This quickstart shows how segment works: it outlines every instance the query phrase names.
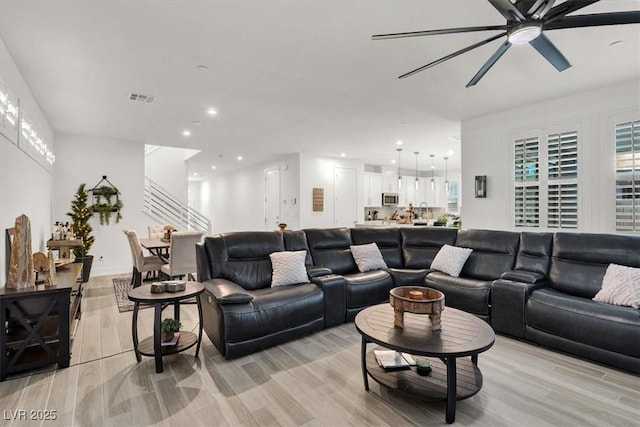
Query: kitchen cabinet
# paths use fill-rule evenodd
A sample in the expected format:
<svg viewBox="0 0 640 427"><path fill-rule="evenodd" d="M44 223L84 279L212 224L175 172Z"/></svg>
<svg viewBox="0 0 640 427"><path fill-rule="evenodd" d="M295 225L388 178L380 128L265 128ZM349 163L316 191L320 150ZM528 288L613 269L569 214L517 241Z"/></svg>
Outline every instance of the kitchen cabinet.
<svg viewBox="0 0 640 427"><path fill-rule="evenodd" d="M426 178L426 201L430 209L435 207L442 208L446 209L447 203L446 197L447 197L444 185L444 179L441 177L434 177L434 185L432 190L431 183L431 178Z"/></svg>
<svg viewBox="0 0 640 427"><path fill-rule="evenodd" d="M394 174L390 173L386 173L382 175L383 192L388 193L398 193L398 176Z"/></svg>
<svg viewBox="0 0 640 427"><path fill-rule="evenodd" d="M365 207L380 207L382 204L383 182L383 178L382 174L376 173L364 173L364 198L363 202Z"/></svg>

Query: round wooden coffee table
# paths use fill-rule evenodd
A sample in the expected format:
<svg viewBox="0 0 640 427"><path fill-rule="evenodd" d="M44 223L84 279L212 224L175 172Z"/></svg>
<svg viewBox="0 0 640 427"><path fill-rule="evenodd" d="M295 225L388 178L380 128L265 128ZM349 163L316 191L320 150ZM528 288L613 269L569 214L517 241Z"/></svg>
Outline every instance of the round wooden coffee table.
<svg viewBox="0 0 640 427"><path fill-rule="evenodd" d="M477 393L482 387L482 375L477 365L479 353L486 351L494 344L495 338L494 332L488 324L475 316L459 310L447 307L442 311L440 330L434 331L428 316L410 313L405 313L403 329L394 326L394 310L390 304L380 304L366 309L357 314L355 321L356 330L362 335L361 362L365 390L369 390L368 375L382 385L406 394L410 397L446 401L446 423L453 423L455 419L456 401L470 397ZM429 376L419 376L414 367L408 370L386 371L378 365L372 349L367 352L367 343L375 343L385 348L418 356L428 357L431 363L432 371Z"/></svg>
<svg viewBox="0 0 640 427"><path fill-rule="evenodd" d="M156 373L163 372L162 356L181 352L197 344L195 357L198 357L203 329L202 307L199 295L204 292L204 286L198 282L186 282L185 290L176 292L151 293L151 285L144 285L134 288L128 292L128 298L135 303L132 320L132 333L134 349L137 361L141 362L141 355L150 356L155 358ZM199 320L199 332L197 336L189 331L180 331L180 337L177 345L167 346L161 346L161 316L163 305L174 304L174 316L175 320L180 320L180 305L182 301L196 296L196 304L198 308ZM154 334L138 343L137 319L140 303L154 305Z"/></svg>

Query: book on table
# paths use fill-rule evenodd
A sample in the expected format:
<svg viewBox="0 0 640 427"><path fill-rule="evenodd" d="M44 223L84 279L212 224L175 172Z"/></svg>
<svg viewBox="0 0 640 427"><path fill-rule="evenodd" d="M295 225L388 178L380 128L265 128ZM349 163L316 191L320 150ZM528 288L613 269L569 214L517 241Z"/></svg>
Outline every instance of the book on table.
<svg viewBox="0 0 640 427"><path fill-rule="evenodd" d="M180 333L178 332L174 332L173 338L171 340L167 341L161 341L161 345L162 347L169 346L173 346L177 344L179 340L180 336Z"/></svg>
<svg viewBox="0 0 640 427"><path fill-rule="evenodd" d="M386 370L390 370L409 369L412 364L415 364L415 362L409 354L407 358L404 357L404 353L398 352L394 350L374 350L374 355L378 363L382 368Z"/></svg>

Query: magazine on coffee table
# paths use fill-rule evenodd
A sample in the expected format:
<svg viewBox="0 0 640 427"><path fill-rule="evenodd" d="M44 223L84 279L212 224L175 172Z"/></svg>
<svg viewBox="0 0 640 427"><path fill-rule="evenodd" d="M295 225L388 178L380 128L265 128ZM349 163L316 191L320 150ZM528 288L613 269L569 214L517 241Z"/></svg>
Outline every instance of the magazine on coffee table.
<svg viewBox="0 0 640 427"><path fill-rule="evenodd" d="M411 365L403 356L403 354L394 350L374 350L374 355L379 365L386 370L390 370L409 369Z"/></svg>

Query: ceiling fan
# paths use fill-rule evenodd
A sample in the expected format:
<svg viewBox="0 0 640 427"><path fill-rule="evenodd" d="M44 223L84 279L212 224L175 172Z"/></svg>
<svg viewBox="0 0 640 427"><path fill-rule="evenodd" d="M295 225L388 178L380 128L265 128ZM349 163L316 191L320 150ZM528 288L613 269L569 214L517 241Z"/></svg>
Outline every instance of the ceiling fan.
<svg viewBox="0 0 640 427"><path fill-rule="evenodd" d="M480 26L373 35L373 40L484 31L502 31L501 33L471 45L402 75L398 78L405 78L498 39L506 35L507 39L471 79L466 87L474 86L513 44L523 44L528 43L535 49L559 71L563 71L571 66L569 62L550 40L545 36L545 31L573 28L640 23L640 11L632 11L566 16L569 14L599 1L600 0L569 0L554 6L555 0L488 0L490 4L500 12L507 20L505 25Z"/></svg>

